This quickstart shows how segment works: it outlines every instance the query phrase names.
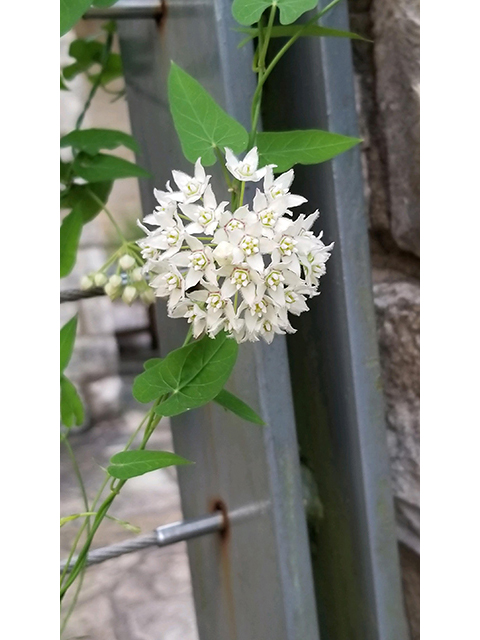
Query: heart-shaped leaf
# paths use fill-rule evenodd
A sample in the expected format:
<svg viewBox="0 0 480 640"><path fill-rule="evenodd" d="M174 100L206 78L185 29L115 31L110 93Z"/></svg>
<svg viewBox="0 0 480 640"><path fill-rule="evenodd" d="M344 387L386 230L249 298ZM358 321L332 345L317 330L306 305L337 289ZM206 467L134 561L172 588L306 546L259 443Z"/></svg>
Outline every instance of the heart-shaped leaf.
<svg viewBox="0 0 480 640"><path fill-rule="evenodd" d="M85 129L75 130L67 134L60 139L60 147L71 147L80 151L83 151L90 155L94 155L103 149L114 149L122 145L136 152L140 151L139 145L132 136L124 132L111 129L101 129L93 128L91 129Z"/></svg>
<svg viewBox="0 0 480 640"><path fill-rule="evenodd" d="M167 357L135 378L132 395L140 402L149 402L165 395L170 395L156 410L161 416L172 416L205 404L214 399L226 383L235 363L238 351L238 344L221 332L214 340L207 336L196 342L171 352Z"/></svg>
<svg viewBox="0 0 480 640"><path fill-rule="evenodd" d="M266 424L259 415L238 397L224 389L214 398L214 402L215 402L243 419L256 424L263 425Z"/></svg>
<svg viewBox="0 0 480 640"><path fill-rule="evenodd" d="M360 139L320 130L299 130L295 131L275 132L262 132L257 135L257 143L260 159L262 165L271 164L277 165L276 172L285 172L296 164L317 164L330 159L346 151L361 142Z"/></svg>
<svg viewBox="0 0 480 640"><path fill-rule="evenodd" d="M171 452L143 450L135 450L131 451L126 451L115 454L111 459L107 470L110 475L118 479L124 480L142 475L151 471L175 465L181 465L192 464L191 462Z"/></svg>
<svg viewBox="0 0 480 640"><path fill-rule="evenodd" d="M232 7L232 12L234 17L240 24L248 26L259 21L260 17L266 9L274 5L278 7L280 14L280 22L284 25L295 22L301 15L317 6L319 0L234 0Z"/></svg>
<svg viewBox="0 0 480 640"><path fill-rule="evenodd" d="M216 160L215 151L216 146L222 149L229 146L236 154L244 151L248 142L248 134L244 127L222 109L199 83L172 61L168 82L168 93L170 108L174 122L175 128L179 137L184 155L189 161L195 162L200 156L205 167L214 164Z"/></svg>

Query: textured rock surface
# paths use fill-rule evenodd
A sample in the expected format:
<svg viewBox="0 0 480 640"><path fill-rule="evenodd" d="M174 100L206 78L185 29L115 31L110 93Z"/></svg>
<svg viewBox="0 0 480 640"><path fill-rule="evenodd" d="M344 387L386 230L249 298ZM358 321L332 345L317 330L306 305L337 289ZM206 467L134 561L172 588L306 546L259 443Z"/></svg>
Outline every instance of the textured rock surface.
<svg viewBox="0 0 480 640"><path fill-rule="evenodd" d="M366 182L366 198L369 213L371 252L379 344L387 411L388 442L390 452L405 602L412 640L419 638L419 391L419 88L419 0L349 0L351 29L371 39L373 43L353 42L353 49L360 125L363 139L363 165Z"/></svg>
<svg viewBox="0 0 480 640"><path fill-rule="evenodd" d="M375 303L377 314L378 334L387 411L388 438L392 468L393 488L396 501L399 531L399 539L419 553L419 355L419 288L416 281L380 282L374 286Z"/></svg>

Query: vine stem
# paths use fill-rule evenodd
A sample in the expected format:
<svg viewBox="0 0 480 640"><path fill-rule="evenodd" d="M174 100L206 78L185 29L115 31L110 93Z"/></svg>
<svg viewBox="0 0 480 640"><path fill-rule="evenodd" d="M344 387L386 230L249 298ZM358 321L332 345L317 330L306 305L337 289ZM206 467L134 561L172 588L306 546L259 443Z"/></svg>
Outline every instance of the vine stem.
<svg viewBox="0 0 480 640"><path fill-rule="evenodd" d="M93 192L89 189L87 189L88 194L92 197L103 210L107 215L115 229L117 233L123 244L128 244L128 242L117 223L114 218L112 213L108 209L103 201Z"/></svg>
<svg viewBox="0 0 480 640"><path fill-rule="evenodd" d="M97 512L90 531L65 583L60 590L61 601L70 587L75 581L78 576L85 568L88 552L96 532L107 514L109 509L115 498L120 492L127 480L112 479L110 495L108 495L105 499ZM155 429L163 416L156 413L157 407L162 403L166 396L160 396L155 402L145 417L136 433L137 433L144 422L148 420L142 440L137 450L144 450ZM190 327L183 344L184 347L190 342L192 335L193 327ZM104 485L108 482L108 475ZM128 442L131 444L133 438ZM68 568L69 562L66 563ZM72 556L71 552L70 561Z"/></svg>
<svg viewBox="0 0 480 640"><path fill-rule="evenodd" d="M313 24L321 17L334 7L341 0L334 0L330 4L304 24L285 44L278 52L267 67L265 69L259 64L257 85L252 99L251 118L251 130L249 140L249 148L253 147L256 138L258 121L260 113L262 92L263 87L266 81L273 70L282 57L305 31L307 27ZM277 5L272 5L268 27L264 43L261 42L261 30L259 24L259 47L262 51L259 55L259 63L263 60L263 67L265 63L267 50L271 35L271 31L273 24L274 11Z"/></svg>

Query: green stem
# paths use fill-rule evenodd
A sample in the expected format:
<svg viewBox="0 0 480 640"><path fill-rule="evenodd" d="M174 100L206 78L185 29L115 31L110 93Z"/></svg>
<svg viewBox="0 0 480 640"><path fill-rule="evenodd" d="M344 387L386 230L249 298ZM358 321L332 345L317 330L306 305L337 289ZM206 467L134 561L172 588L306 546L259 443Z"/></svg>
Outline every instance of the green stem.
<svg viewBox="0 0 480 640"><path fill-rule="evenodd" d="M245 183L243 180L241 183L241 187L239 199L238 207L242 207L243 203L245 187Z"/></svg>
<svg viewBox="0 0 480 640"><path fill-rule="evenodd" d="M108 216L117 233L123 244L129 245L127 240L115 220L112 214L108 209L103 201L94 193L89 189L87 189L88 194L92 197Z"/></svg>
<svg viewBox="0 0 480 640"><path fill-rule="evenodd" d="M61 439L63 443L66 448L72 464L73 470L80 488L84 505L85 513L90 511L88 499L85 486L83 480L77 461L72 448L66 435L62 435ZM87 528L89 531L89 519L87 516Z"/></svg>
<svg viewBox="0 0 480 640"><path fill-rule="evenodd" d="M74 610L76 606L82 587L85 575L85 568L81 573L78 581L74 596L61 625L60 632L60 637L62 637L63 633Z"/></svg>
<svg viewBox="0 0 480 640"><path fill-rule="evenodd" d="M304 32L307 27L314 23L323 15L337 4L341 0L335 0L308 21L290 38L274 57L265 70L259 69L257 86L252 99L251 120L251 130L249 140L249 148L254 146L258 121L260 113L262 92L263 86L271 73L281 58ZM265 42L270 39L270 33L267 33ZM260 36L261 32L259 29L259 48L260 46Z"/></svg>
<svg viewBox="0 0 480 640"><path fill-rule="evenodd" d="M98 89L101 85L102 80L105 69L105 65L111 52L113 41L113 34L109 32L100 58L101 69L92 87L83 109L76 123L75 129L80 129L86 114Z"/></svg>

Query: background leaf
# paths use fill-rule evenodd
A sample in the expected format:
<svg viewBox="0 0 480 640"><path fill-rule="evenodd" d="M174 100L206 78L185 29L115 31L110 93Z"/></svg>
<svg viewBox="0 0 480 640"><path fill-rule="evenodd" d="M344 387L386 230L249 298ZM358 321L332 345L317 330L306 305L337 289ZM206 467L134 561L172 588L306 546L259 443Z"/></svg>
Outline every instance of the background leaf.
<svg viewBox="0 0 480 640"><path fill-rule="evenodd" d="M60 0L60 36L62 36L69 31L84 14L90 6L92 0Z"/></svg>
<svg viewBox="0 0 480 640"><path fill-rule="evenodd" d="M93 0L92 6L99 8L103 8L111 6L117 2L117 0Z"/></svg>
<svg viewBox="0 0 480 640"><path fill-rule="evenodd" d="M79 74L87 71L94 64L101 62L104 46L101 42L94 40L77 39L72 42L69 48L69 56L75 59L75 62L63 68L62 74L66 80L70 80Z"/></svg>
<svg viewBox="0 0 480 640"><path fill-rule="evenodd" d="M257 22L265 10L274 4L273 0L234 0L232 7L232 12L235 19L241 24L247 26ZM301 15L317 6L319 0L275 0L280 12L280 21L283 25L291 23L298 19Z"/></svg>
<svg viewBox="0 0 480 640"><path fill-rule="evenodd" d="M214 164L216 160L214 149L218 147L222 148L229 147L237 154L246 149L248 141L248 134L244 127L222 109L196 80L172 62L168 83L168 94L171 111L177 133L179 137L184 155L192 164L201 156L203 165L208 166Z"/></svg>
<svg viewBox="0 0 480 640"><path fill-rule="evenodd" d="M100 182L130 177L150 177L149 173L138 165L118 157L106 154L99 154L92 156L85 153L80 153L75 160L73 164L73 169L78 176L89 182Z"/></svg>
<svg viewBox="0 0 480 640"><path fill-rule="evenodd" d="M206 336L199 341L171 352L167 357L138 376L135 380L133 388L133 395L139 402L149 402L167 394L172 394L157 409L158 413L164 416L172 416L207 403L217 396L228 379L235 363L238 351L238 344L233 340L228 338L223 331L214 340Z"/></svg>
<svg viewBox="0 0 480 640"><path fill-rule="evenodd" d="M271 35L272 38L285 37L291 37L301 30L302 32L302 37L333 37L355 39L371 42L369 40L355 33L331 28L313 24L306 26L302 24L292 25L283 26L277 25L272 28ZM240 28L239 32L248 34L252 39L258 36L258 28Z"/></svg>
<svg viewBox="0 0 480 640"><path fill-rule="evenodd" d="M296 164L317 164L330 159L346 151L361 142L360 139L320 130L296 130L298 131L275 132L263 132L257 134L257 144L260 158L262 165L273 163L277 165L275 172L285 172Z"/></svg>
<svg viewBox="0 0 480 640"><path fill-rule="evenodd" d="M76 334L78 318L76 314L61 328L60 333L60 373L63 373L67 366L71 358L74 346Z"/></svg>
<svg viewBox="0 0 480 640"><path fill-rule="evenodd" d="M72 270L75 264L77 252L83 224L82 214L74 208L63 220L60 229L60 277L62 278L68 275Z"/></svg>
<svg viewBox="0 0 480 640"><path fill-rule="evenodd" d="M90 129L85 129L75 130L67 134L60 139L60 148L71 147L80 151L83 151L90 155L94 155L103 149L114 149L120 146L124 146L135 152L140 152L139 145L132 136L124 132L111 129L101 129L94 128Z"/></svg>
<svg viewBox="0 0 480 640"><path fill-rule="evenodd" d="M110 53L103 66L102 71L89 76L89 79L93 84L101 74L101 82L102 86L106 85L110 82L118 78L123 76L123 68L120 54L114 53Z"/></svg>
<svg viewBox="0 0 480 640"><path fill-rule="evenodd" d="M113 456L107 469L108 473L113 477L123 480L142 475L151 471L175 465L180 465L191 464L191 462L171 452L157 451L134 450L117 453Z"/></svg>
<svg viewBox="0 0 480 640"><path fill-rule="evenodd" d="M145 370L147 370L159 364L162 360L161 358L152 358L144 362L143 366Z"/></svg>
<svg viewBox="0 0 480 640"><path fill-rule="evenodd" d="M60 200L60 204L61 208L74 208L79 211L82 217L83 224L85 224L93 219L102 209L101 205L92 197L92 193L96 195L104 204L106 204L113 185L112 181L98 182L81 185L74 184L67 190L61 193Z"/></svg>
<svg viewBox="0 0 480 640"><path fill-rule="evenodd" d="M76 425L78 426L82 424L84 420L84 411L82 402L75 387L67 377L62 374L60 380L60 408L61 420L64 425L69 428Z"/></svg>
<svg viewBox="0 0 480 640"><path fill-rule="evenodd" d="M215 402L243 419L256 424L264 425L265 423L260 416L243 401L233 394L224 389L214 398L214 402Z"/></svg>

